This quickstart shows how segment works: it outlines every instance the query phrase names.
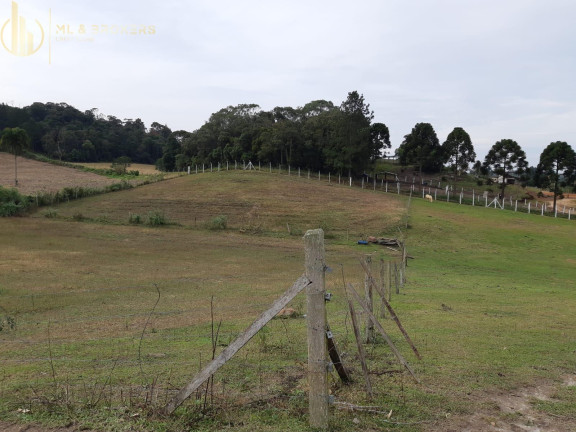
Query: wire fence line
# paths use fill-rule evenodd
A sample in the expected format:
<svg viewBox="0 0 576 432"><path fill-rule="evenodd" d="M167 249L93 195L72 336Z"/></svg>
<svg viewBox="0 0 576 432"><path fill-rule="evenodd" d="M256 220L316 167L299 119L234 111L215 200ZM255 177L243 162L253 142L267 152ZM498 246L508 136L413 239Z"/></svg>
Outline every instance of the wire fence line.
<svg viewBox="0 0 576 432"><path fill-rule="evenodd" d="M270 163L266 165L235 161L231 162L190 166L182 173L193 174L218 172L236 170L253 171L312 180L324 181L330 183L399 195L419 197L426 199L426 195L432 196L433 200L465 205L484 207L492 207L497 209L573 220L576 216L576 208L564 205L559 205L555 208L547 203L542 203L526 199L516 199L511 196L502 196L498 193L491 192L486 188L477 190L473 188L469 189L460 188L460 191L455 191L452 184L434 179L426 179L414 176L402 175L392 178L364 175L360 178L291 167L290 165L284 165L274 166Z"/></svg>
<svg viewBox="0 0 576 432"><path fill-rule="evenodd" d="M94 398L94 388L106 386L106 399L117 400L133 390L146 400L154 381L157 403L171 395L191 373L198 370L213 357L214 343L217 352L228 346L253 318L268 307L273 296L268 293L265 299L255 291L240 304L232 293L230 297L210 298L209 292L215 287L222 291L220 282L204 281L204 290L188 296L195 301L183 305L178 299L169 298L160 286L160 302L153 308L156 293L150 286L98 287L51 293L0 295L1 313L15 317L15 328L0 330L0 342L4 348L0 354L0 362L27 381L25 386L17 379L4 380L0 388L0 394L14 392L24 401L31 393L42 394L57 385L71 398L82 404ZM299 296L289 306L295 311L290 317L273 319L249 344L244 351L218 374L212 391L230 403L271 398L282 400L304 399L306 349L305 298ZM335 271L327 275L327 289L334 295L327 306L330 327L346 361L355 369L353 336L341 271ZM357 268L358 254L339 256L330 264L334 269L346 268L345 279L360 286L364 283L361 269ZM138 300L129 311L124 303L127 299ZM97 305L102 301L108 303L106 312ZM338 382L338 377L332 373L331 382ZM110 293L121 294L111 298Z"/></svg>

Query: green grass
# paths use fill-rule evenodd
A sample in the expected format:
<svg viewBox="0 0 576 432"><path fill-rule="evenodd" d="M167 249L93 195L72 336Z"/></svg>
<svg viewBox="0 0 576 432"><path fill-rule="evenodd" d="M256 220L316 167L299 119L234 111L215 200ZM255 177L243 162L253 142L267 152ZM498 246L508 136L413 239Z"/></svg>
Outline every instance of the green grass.
<svg viewBox="0 0 576 432"><path fill-rule="evenodd" d="M55 207L52 219L41 216L0 220L0 240L4 246L0 266L0 316L15 318L16 328L0 330L0 419L66 424L111 431L142 430L262 431L307 429L306 338L305 318L275 319L215 376L214 389L205 406L203 391L193 397L169 419L156 414L169 395L189 381L194 373L211 358L211 298L216 328L220 323L218 352L229 343L303 273L304 254L301 233L322 225L327 231L327 289L335 295L327 305L329 322L356 382L344 387L333 374L330 378L331 391L338 401L379 407L393 416L332 410L331 430L440 430L446 418L482 410L489 402L485 395L549 382L557 386L551 401L533 403L540 412L573 418L574 390L561 384L563 377L574 373L576 332L573 316L576 238L574 222L491 209L412 199L406 216L407 201L396 196L261 173L234 172L187 176L130 190L79 200ZM363 291L363 275L357 259L371 253L376 275L379 259L393 259L397 254L379 246L358 246L355 241L364 235L403 235L410 255L406 286L391 302L424 359L418 362L390 319L382 322L423 383L418 385L405 374L383 372L401 368L383 341L366 348L376 396L371 402L363 392L362 376L347 310L342 277ZM161 208L170 225L156 227L129 223L129 215L145 215ZM210 231L205 224L219 215L227 216L227 229ZM305 298L301 294L291 306L305 314ZM245 231L245 226L259 224L262 231ZM22 406L32 409L28 414L17 413Z"/></svg>

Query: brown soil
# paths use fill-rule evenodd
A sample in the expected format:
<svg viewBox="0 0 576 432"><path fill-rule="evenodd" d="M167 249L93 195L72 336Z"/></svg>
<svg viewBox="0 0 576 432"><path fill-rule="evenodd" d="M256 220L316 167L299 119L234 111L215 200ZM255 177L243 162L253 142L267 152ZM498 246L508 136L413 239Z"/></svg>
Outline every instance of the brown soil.
<svg viewBox="0 0 576 432"><path fill-rule="evenodd" d="M561 432L576 431L576 418L557 416L552 415L536 410L532 402L537 401L550 401L558 385L543 383L539 385L519 389L511 393L496 392L492 393L487 392L470 401L472 405L484 407L480 410L468 416L448 417L445 423L437 424L426 430L431 432L441 430L445 432ZM565 377L563 386L576 386L576 375Z"/></svg>
<svg viewBox="0 0 576 432"><path fill-rule="evenodd" d="M29 425L15 424L0 422L0 430L4 432L75 432L79 429L73 428L75 427L67 428L47 429L39 426ZM89 430L84 432L90 432Z"/></svg>
<svg viewBox="0 0 576 432"><path fill-rule="evenodd" d="M65 188L74 186L99 189L118 182L118 180L107 178L96 174L85 172L71 168L59 166L27 159L22 157L17 157L18 181L18 185L16 188L21 193L25 195L31 195L44 192L56 192ZM0 152L0 186L7 187L14 187L15 179L15 171L14 156L4 152Z"/></svg>

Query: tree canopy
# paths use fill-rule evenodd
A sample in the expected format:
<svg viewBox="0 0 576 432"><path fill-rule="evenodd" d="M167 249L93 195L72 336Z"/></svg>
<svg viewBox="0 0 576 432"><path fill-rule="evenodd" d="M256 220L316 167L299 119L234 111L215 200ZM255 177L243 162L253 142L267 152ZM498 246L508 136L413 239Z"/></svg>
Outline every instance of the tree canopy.
<svg viewBox="0 0 576 432"><path fill-rule="evenodd" d="M485 168L502 177L501 190L503 194L508 179L513 175L522 175L528 166L525 153L521 148L517 142L511 139L502 139L494 144L486 156L484 163Z"/></svg>
<svg viewBox="0 0 576 432"><path fill-rule="evenodd" d="M538 185L543 188L549 188L554 194L554 200L553 205L556 210L557 196L562 193L562 188L568 185L573 185L576 177L576 154L570 145L565 142L557 141L548 145L544 150L540 156L540 161L537 167L537 174L536 174Z"/></svg>
<svg viewBox="0 0 576 432"><path fill-rule="evenodd" d="M460 174L468 169L470 164L475 161L476 156L472 142L468 133L462 127L455 127L452 132L448 135L446 140L442 145L442 150L444 157L444 161L455 174Z"/></svg>
<svg viewBox="0 0 576 432"><path fill-rule="evenodd" d="M239 160L297 166L305 169L330 171L345 174L360 174L369 169L375 160L390 146L388 127L381 123L372 123L374 115L362 94L354 91L349 93L347 99L338 107L329 101L321 100L312 101L302 107L276 107L270 111L263 111L257 104L245 104L226 107L213 114L203 126L184 137L177 155L181 160L192 165Z"/></svg>
<svg viewBox="0 0 576 432"><path fill-rule="evenodd" d="M435 131L431 124L427 123L417 123L409 134L405 135L404 140L396 151L400 164L405 166L410 164L418 166L420 172L438 172L442 168L443 160L442 148L440 145Z"/></svg>
<svg viewBox="0 0 576 432"><path fill-rule="evenodd" d="M121 120L113 116L104 116L95 108L83 112L65 103L42 103L36 102L29 106L21 108L0 104L0 129L18 127L26 131L30 139L30 150L58 160L77 162L88 162L111 161L123 155L138 163L155 163L162 155L167 138L166 131L172 132L166 127L154 122L149 131L140 119L127 119Z"/></svg>

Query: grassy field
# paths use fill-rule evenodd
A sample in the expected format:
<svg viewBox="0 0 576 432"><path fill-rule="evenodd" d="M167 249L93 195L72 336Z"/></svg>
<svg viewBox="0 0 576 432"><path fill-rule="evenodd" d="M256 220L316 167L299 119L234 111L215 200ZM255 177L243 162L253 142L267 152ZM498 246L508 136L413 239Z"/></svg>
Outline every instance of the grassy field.
<svg viewBox="0 0 576 432"><path fill-rule="evenodd" d="M497 210L412 199L292 177L246 172L225 172L181 177L132 189L70 202L26 217L0 220L0 236L3 246L0 264L0 343L0 419L82 427L110 431L217 430L262 431L307 429L305 318L275 319L215 376L213 387L196 395L170 419L158 415L158 408L212 357L212 334L218 333L217 353L302 274L304 256L301 235L309 228L324 227L327 238L327 287L335 296L328 306L328 320L356 382L343 387L333 375L329 384L337 402L369 407L376 412L344 410L338 403L332 410L331 430L476 431L537 427L541 430L573 430L576 426L576 325L573 317L576 239L574 222ZM390 319L382 322L423 383L415 384L401 369L382 340L366 347L376 397L370 401L364 393L343 287L343 279L363 290L363 274L357 260L369 253L375 261L397 259L397 254L380 246L359 246L355 241L368 235L405 237L410 256L406 286L391 301L424 359L417 361ZM163 214L163 226L146 226L151 215ZM301 314L306 313L302 294L291 305ZM507 409L522 394L526 406ZM215 223L222 216L227 229Z"/></svg>

